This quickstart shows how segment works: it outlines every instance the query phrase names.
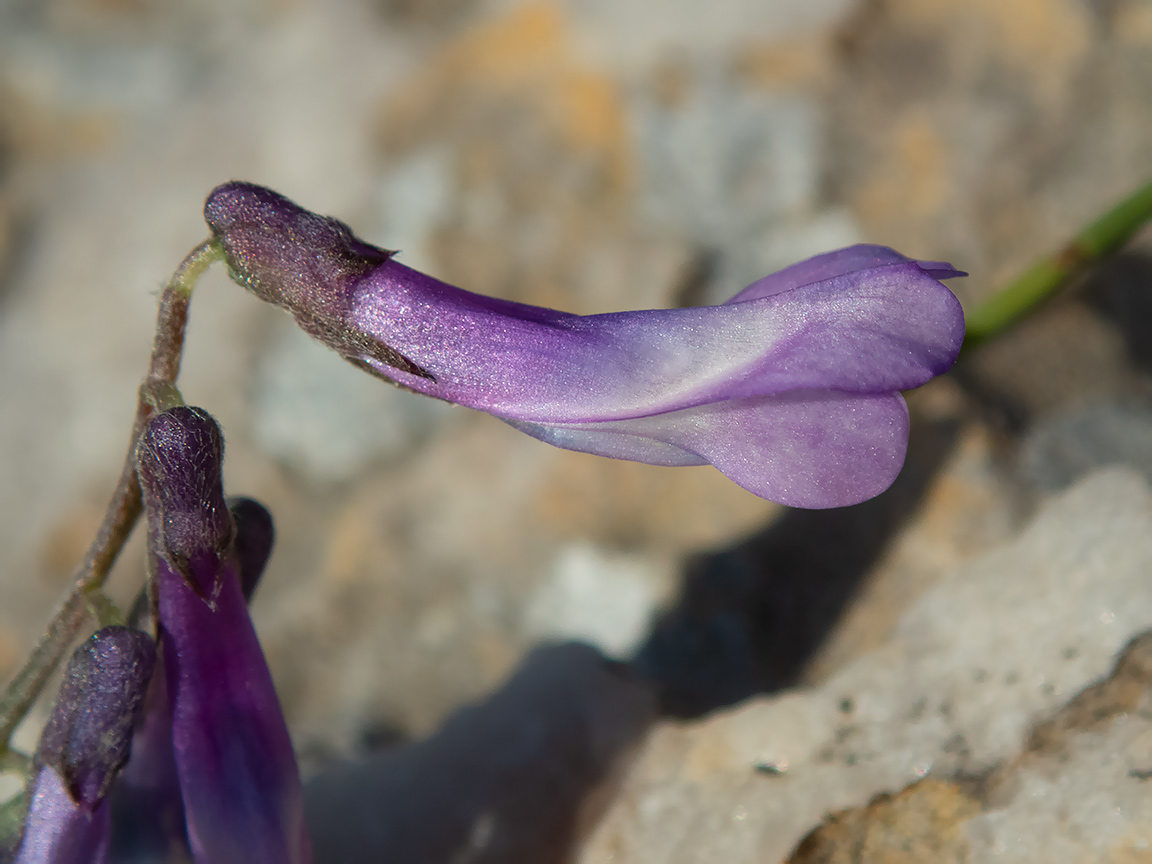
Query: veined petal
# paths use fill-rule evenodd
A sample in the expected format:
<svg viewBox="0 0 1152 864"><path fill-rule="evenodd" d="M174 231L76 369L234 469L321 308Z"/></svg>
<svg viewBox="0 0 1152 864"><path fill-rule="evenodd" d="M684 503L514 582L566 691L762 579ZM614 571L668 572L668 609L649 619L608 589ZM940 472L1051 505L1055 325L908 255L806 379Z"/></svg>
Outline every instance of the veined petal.
<svg viewBox="0 0 1152 864"><path fill-rule="evenodd" d="M354 287L351 317L359 329L400 352L433 377L412 375L364 355L363 362L410 389L509 418L548 425L631 419L709 403L816 388L874 395L918 386L951 366L963 335L962 313L955 296L913 262L905 261L853 272L758 299L719 306L575 316L472 295L390 260L376 268Z"/></svg>
<svg viewBox="0 0 1152 864"><path fill-rule="evenodd" d="M736 483L759 496L791 506L818 509L854 504L883 492L896 477L904 461L908 430L908 411L900 394L851 394L832 391L792 393L710 404L655 416L608 423L546 426L510 420L506 422L532 436L562 448L659 465L697 465L710 463Z"/></svg>

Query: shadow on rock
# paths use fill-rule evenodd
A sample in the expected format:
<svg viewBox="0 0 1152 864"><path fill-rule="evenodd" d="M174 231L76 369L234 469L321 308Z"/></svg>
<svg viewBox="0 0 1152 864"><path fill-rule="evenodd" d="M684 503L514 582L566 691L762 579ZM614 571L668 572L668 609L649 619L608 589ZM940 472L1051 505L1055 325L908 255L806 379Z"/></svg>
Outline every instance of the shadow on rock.
<svg viewBox="0 0 1152 864"><path fill-rule="evenodd" d="M395 864L566 864L612 798L623 770L658 716L690 717L793 684L836 624L871 566L919 503L956 437L958 422L915 422L906 467L890 491L865 504L828 511L791 511L765 529L729 548L695 557L686 564L680 602L657 621L644 647L630 664L609 661L592 647L571 643L538 647L504 686L485 701L456 713L433 737L325 770L306 785L307 816L317 864L389 861Z"/></svg>
<svg viewBox="0 0 1152 864"><path fill-rule="evenodd" d="M1102 263L1094 269L1083 288L1089 302L1107 317L1122 335L1129 358L1140 371L1146 374L1152 373L1152 255L1130 250Z"/></svg>
<svg viewBox="0 0 1152 864"><path fill-rule="evenodd" d="M820 511L792 510L766 528L728 548L697 556L686 563L681 594L674 608L661 616L633 663L639 673L657 684L662 715L689 719L738 702L754 694L772 692L796 683L851 601L862 581L891 539L921 501L930 482L954 443L959 427L958 422L914 422L906 466L892 487L877 498L857 506Z"/></svg>
<svg viewBox="0 0 1152 864"><path fill-rule="evenodd" d="M573 860L574 848L608 805L624 767L656 717L651 687L635 677L625 665L609 661L591 647L570 643L536 648L507 683L484 702L458 712L431 738L326 770L306 784L307 819L318 864L389 861L393 864L457 864L487 862L506 864L559 864Z"/></svg>

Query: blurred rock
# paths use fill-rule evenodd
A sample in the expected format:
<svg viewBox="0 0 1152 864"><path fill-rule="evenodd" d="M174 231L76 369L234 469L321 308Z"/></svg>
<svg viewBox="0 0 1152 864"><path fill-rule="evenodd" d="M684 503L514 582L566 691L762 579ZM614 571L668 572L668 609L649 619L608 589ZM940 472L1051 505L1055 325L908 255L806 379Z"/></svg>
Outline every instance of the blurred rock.
<svg viewBox="0 0 1152 864"><path fill-rule="evenodd" d="M643 0L585 0L567 4L586 31L599 35L591 49L603 62L610 61L627 69L651 67L668 56L682 55L712 57L723 56L752 42L784 42L839 21L852 6L847 0L781 0L769 4L752 0L722 0L702 6L689 0L673 0L657 12Z"/></svg>
<svg viewBox="0 0 1152 864"><path fill-rule="evenodd" d="M1034 728L1023 755L993 774L985 792L985 812L964 826L972 848L972 860L1014 862L1042 861L1065 864L1084 861L1141 860L1152 850L1152 801L1146 786L1152 762L1152 630L1131 640L1107 678L1081 692L1053 717Z"/></svg>
<svg viewBox="0 0 1152 864"><path fill-rule="evenodd" d="M713 253L717 259L707 287L691 301L698 304L722 303L741 287L802 258L859 241L861 233L848 211L819 212L823 136L819 109L813 100L736 88L715 69L703 69L673 94L656 89L639 97L632 113L642 170L638 207L648 223Z"/></svg>
<svg viewBox="0 0 1152 864"><path fill-rule="evenodd" d="M284 317L257 361L250 387L252 435L263 450L312 481L347 482L381 461L397 458L428 439L437 425L447 419L448 404L397 389L354 368L334 352L317 343Z"/></svg>
<svg viewBox="0 0 1152 864"><path fill-rule="evenodd" d="M429 739L333 768L312 779L306 787L307 816L317 863L394 862L398 864L453 864L465 862L500 864L563 864L572 860L573 846L597 820L635 749L654 717L653 695L622 666L608 662L588 646L566 644L537 648L504 686L481 703L459 712Z"/></svg>
<svg viewBox="0 0 1152 864"><path fill-rule="evenodd" d="M949 781L928 777L894 795L880 794L863 807L832 814L801 842L788 864L814 864L933 861L1048 862L1067 864L1078 862L1141 860L1152 846L1152 803L1143 784L1152 776L1146 766L1152 758L1152 631L1146 631L1129 642L1107 678L1085 689L1053 716L1034 727L1024 751L986 775Z"/></svg>
<svg viewBox="0 0 1152 864"><path fill-rule="evenodd" d="M913 864L917 862L939 862L943 864L965 864L969 859L969 845L962 829L962 822L979 813L979 802L954 784L929 777L910 785L895 795L879 794L865 807L829 815L822 825L806 836L787 864Z"/></svg>
<svg viewBox="0 0 1152 864"><path fill-rule="evenodd" d="M896 0L859 4L840 30L840 68L829 90L832 196L847 200L870 238L897 238L909 254L954 259L975 277L955 287L963 301L984 297L1036 257L1062 247L1062 240L1152 173L1152 157L1146 143L1152 138L1152 90L1134 83L1149 76L1150 29L1135 25L1147 9L1141 0L1102 3L1056 0L1006 4L990 2Z"/></svg>
<svg viewBox="0 0 1152 864"><path fill-rule="evenodd" d="M863 806L879 792L896 792L924 777L968 782L1018 758L1029 746L1029 729L1109 670L1113 655L1152 618L1152 530L1152 492L1137 474L1114 470L1094 475L1046 505L1016 541L979 559L924 593L904 616L890 641L842 670L817 689L763 699L696 725L664 728L654 733L623 794L588 847L581 861L635 860L748 862L783 859L825 812ZM1085 768L1063 780L1059 760L1022 772L1020 783L1048 783L1046 848L1055 848L1060 838L1087 847L1116 845L1136 849L1148 826L1141 809L1113 811L1112 822L1095 832L1086 820L1058 815L1078 808L1097 813L1095 801L1128 800L1130 786L1117 765L1085 787L1093 742L1085 738ZM953 826L974 814L969 791L932 801L927 788L896 799L896 816L919 821L913 847L924 851L963 848ZM1003 781L1000 798L988 799L991 844L1011 834L1012 801L1027 821L1039 806ZM798 861L841 861L859 831L820 835L839 851ZM871 818L884 823L888 806L873 803ZM1118 742L1128 746L1133 727L1121 724ZM883 856L868 860L926 860ZM1049 860L1032 848L1030 860Z"/></svg>
<svg viewBox="0 0 1152 864"><path fill-rule="evenodd" d="M1152 483L1152 408L1144 404L1099 401L1083 404L1042 420L1029 432L1022 446L1021 469L1026 480L1040 492L1052 492L1065 488L1093 470L1110 465L1129 465L1140 471Z"/></svg>
<svg viewBox="0 0 1152 864"><path fill-rule="evenodd" d="M1019 431L1038 418L1070 410L1086 402L1114 399L1137 390L1140 380L1128 359L1122 335L1101 316L1093 313L1082 303L1062 297L1046 308L1040 310L999 338L977 349L958 371L968 387L985 402L1005 415L1008 423Z"/></svg>
<svg viewBox="0 0 1152 864"><path fill-rule="evenodd" d="M641 645L659 605L671 592L674 570L670 565L660 566L645 556L607 553L589 545L573 545L560 548L550 577L528 600L524 628L533 636L550 640L571 639L590 644L614 659L625 659Z"/></svg>

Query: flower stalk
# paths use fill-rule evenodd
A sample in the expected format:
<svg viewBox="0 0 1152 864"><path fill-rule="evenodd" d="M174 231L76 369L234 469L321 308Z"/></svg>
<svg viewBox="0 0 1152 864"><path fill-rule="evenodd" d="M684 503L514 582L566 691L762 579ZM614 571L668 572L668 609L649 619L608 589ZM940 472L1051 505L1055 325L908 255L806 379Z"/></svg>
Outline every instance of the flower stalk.
<svg viewBox="0 0 1152 864"><path fill-rule="evenodd" d="M191 294L199 277L210 264L222 258L222 250L215 240L209 238L189 253L170 279L162 293L148 372L141 390L126 459L101 525L81 564L73 576L71 589L54 614L46 631L24 665L0 697L0 759L6 754L11 735L31 707L68 648L91 618L93 603L100 604L98 598L106 578L142 512L142 502L135 464L136 441L145 422L156 410L149 396L158 386L169 385L174 389L179 370Z"/></svg>
<svg viewBox="0 0 1152 864"><path fill-rule="evenodd" d="M1151 181L1090 223L1057 252L1038 261L967 315L964 351L969 351L1005 332L1062 289L1071 279L1118 250L1152 219L1152 183Z"/></svg>

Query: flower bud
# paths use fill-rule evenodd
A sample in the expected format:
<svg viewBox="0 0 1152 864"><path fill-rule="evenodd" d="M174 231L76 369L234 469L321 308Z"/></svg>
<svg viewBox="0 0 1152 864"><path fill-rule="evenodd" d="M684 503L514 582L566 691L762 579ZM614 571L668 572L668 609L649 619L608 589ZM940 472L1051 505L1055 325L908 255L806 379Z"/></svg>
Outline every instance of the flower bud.
<svg viewBox="0 0 1152 864"><path fill-rule="evenodd" d="M303 820L302 792L294 752L266 662L249 615L238 573L242 568L251 576L261 569L271 547L271 519L248 505L238 508L242 534L235 552L228 546L233 537L232 521L224 502L221 477L223 441L216 423L203 410L180 407L152 417L142 433L137 451L150 539L157 556L156 584L163 655L171 716L171 739L190 849L197 864L224 864L268 861L301 864L310 860L310 848Z"/></svg>
<svg viewBox="0 0 1152 864"><path fill-rule="evenodd" d="M250 601L270 556L275 536L273 520L267 508L253 499L242 497L233 497L228 500L228 505L235 527L235 537L233 547L233 555L236 561L242 591L246 600Z"/></svg>
<svg viewBox="0 0 1152 864"><path fill-rule="evenodd" d="M137 469L149 522L149 534L155 553L186 578L190 578L190 561L193 556L206 554L219 559L224 557L231 541L233 528L224 497L221 477L224 443L218 424L200 408L180 406L160 413L150 419L141 433L136 446ZM206 596L212 596L214 585L195 586Z"/></svg>
<svg viewBox="0 0 1152 864"><path fill-rule="evenodd" d="M15 859L18 864L59 864L102 861L107 851L110 829L109 809L104 800L114 779L128 758L133 732L155 664L156 652L152 639L144 632L124 627L106 627L93 635L75 651L67 667L54 710L42 733L35 757L36 766L23 838Z"/></svg>

